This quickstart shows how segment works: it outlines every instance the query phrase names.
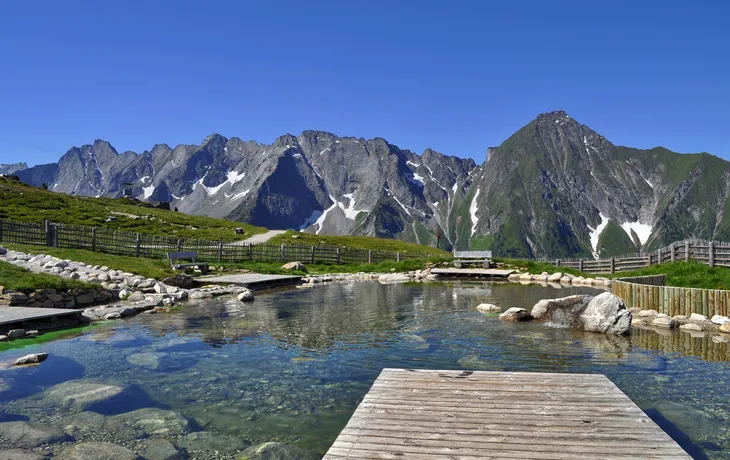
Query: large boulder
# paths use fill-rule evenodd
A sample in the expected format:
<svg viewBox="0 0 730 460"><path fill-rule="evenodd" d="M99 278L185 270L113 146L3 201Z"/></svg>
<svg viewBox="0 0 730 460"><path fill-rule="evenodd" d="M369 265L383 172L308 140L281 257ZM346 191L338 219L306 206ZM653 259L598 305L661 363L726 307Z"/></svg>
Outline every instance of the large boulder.
<svg viewBox="0 0 730 460"><path fill-rule="evenodd" d="M548 275L547 281L550 282L560 282L561 278L562 280L563 274L560 272L556 272L549 276Z"/></svg>
<svg viewBox="0 0 730 460"><path fill-rule="evenodd" d="M118 439L130 440L147 437L163 437L176 436L188 433L191 429L188 420L180 414L172 411L155 408L144 408L130 412L108 417L104 427L106 431L114 432Z"/></svg>
<svg viewBox="0 0 730 460"><path fill-rule="evenodd" d="M163 279L161 282L168 286L174 286L180 288L187 289L191 289L195 287L195 282L194 278L188 275L184 274L179 274L174 276Z"/></svg>
<svg viewBox="0 0 730 460"><path fill-rule="evenodd" d="M307 272L307 268L306 267L303 263L296 261L294 262L290 262L285 264L280 268L287 270L298 271Z"/></svg>
<svg viewBox="0 0 730 460"><path fill-rule="evenodd" d="M115 444L104 442L84 442L69 447L63 450L58 457L60 460L137 460L141 458L132 451L124 447Z"/></svg>
<svg viewBox="0 0 730 460"><path fill-rule="evenodd" d="M516 307L512 307L507 310L499 316L499 319L503 321L510 321L515 322L532 320L534 318L525 309Z"/></svg>
<svg viewBox="0 0 730 460"><path fill-rule="evenodd" d="M627 334L630 329L632 319L632 315L625 307L623 300L617 296L609 292L605 292L591 299L583 312L580 316L580 320L583 330L590 332L595 332L611 334Z"/></svg>
<svg viewBox="0 0 730 460"><path fill-rule="evenodd" d="M18 366L23 365L39 364L47 359L48 354L44 352L39 353L35 353L26 355L15 360L14 365Z"/></svg>
<svg viewBox="0 0 730 460"><path fill-rule="evenodd" d="M540 321L549 322L560 326L581 328L580 316L586 308L592 297L588 295L574 295L568 297L553 299L544 299L538 302L532 309L531 314L534 319Z"/></svg>
<svg viewBox="0 0 730 460"><path fill-rule="evenodd" d="M237 459L242 460L319 460L321 456L313 452L309 451L293 446L275 442L266 443L251 447L243 451L242 455Z"/></svg>

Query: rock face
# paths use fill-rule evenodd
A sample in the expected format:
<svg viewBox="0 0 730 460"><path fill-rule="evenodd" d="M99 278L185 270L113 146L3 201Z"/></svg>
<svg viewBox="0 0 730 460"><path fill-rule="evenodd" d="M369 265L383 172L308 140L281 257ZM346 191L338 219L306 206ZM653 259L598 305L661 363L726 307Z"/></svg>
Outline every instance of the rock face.
<svg viewBox="0 0 730 460"><path fill-rule="evenodd" d="M21 365L39 364L47 359L48 355L47 353L35 353L33 354L29 354L19 358L15 360L14 365L18 366Z"/></svg>
<svg viewBox="0 0 730 460"><path fill-rule="evenodd" d="M320 456L312 452L289 445L274 442L270 442L247 448L242 454L240 458L246 460L319 460Z"/></svg>
<svg viewBox="0 0 730 460"><path fill-rule="evenodd" d="M534 318L525 309L516 307L512 307L507 310L499 316L499 319L503 321L510 321L515 322L532 320Z"/></svg>
<svg viewBox="0 0 730 460"><path fill-rule="evenodd" d="M630 329L632 319L632 315L625 307L623 300L617 296L609 292L605 292L591 299L587 306L579 318L583 330L590 332L595 332L611 334L627 334Z"/></svg>
<svg viewBox="0 0 730 460"><path fill-rule="evenodd" d="M566 327L581 327L580 316L583 312L593 297L585 295L574 295L556 299L545 299L538 302L533 308L531 314L535 320L547 322Z"/></svg>
<svg viewBox="0 0 730 460"><path fill-rule="evenodd" d="M280 268L287 270L298 271L307 272L307 268L306 267L303 263L299 262L290 262L285 264Z"/></svg>
<svg viewBox="0 0 730 460"><path fill-rule="evenodd" d="M124 447L115 444L104 442L85 442L74 445L63 450L58 457L61 460L141 460L139 456L132 451Z"/></svg>

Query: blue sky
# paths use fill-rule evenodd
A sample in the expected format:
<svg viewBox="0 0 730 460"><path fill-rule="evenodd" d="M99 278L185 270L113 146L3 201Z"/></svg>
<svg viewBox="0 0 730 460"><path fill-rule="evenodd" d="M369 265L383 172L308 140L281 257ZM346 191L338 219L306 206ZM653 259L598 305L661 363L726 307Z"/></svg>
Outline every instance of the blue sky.
<svg viewBox="0 0 730 460"><path fill-rule="evenodd" d="M707 151L730 160L730 2L722 1L412 1L154 1L48 1L3 1L0 22L0 162L27 161L30 165L57 160L68 148L104 138L120 150L144 151L157 143L199 143L212 132L270 143L279 135L317 129L368 138L378 136L419 153L426 148L483 161L487 147L497 145L539 113L561 109L617 144L646 148L659 145L683 152Z"/></svg>

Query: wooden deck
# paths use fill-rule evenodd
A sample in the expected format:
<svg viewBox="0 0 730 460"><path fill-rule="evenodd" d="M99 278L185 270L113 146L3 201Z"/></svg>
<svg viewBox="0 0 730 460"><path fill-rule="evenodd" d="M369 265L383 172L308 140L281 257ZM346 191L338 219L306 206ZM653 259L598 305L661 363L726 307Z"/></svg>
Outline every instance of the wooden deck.
<svg viewBox="0 0 730 460"><path fill-rule="evenodd" d="M507 278L510 274L514 273L514 270L488 269L480 268L464 268L460 269L456 268L433 268L430 273L445 277L475 277L498 278Z"/></svg>
<svg viewBox="0 0 730 460"><path fill-rule="evenodd" d="M536 459L690 459L687 454L619 389L606 376L595 374L570 374L384 369L323 460L366 459L382 459L467 460L505 458Z"/></svg>
<svg viewBox="0 0 730 460"><path fill-rule="evenodd" d="M77 309L38 308L14 307L6 307L2 306L0 309L0 325L4 325L17 323L21 323L27 321L65 316L76 315L82 311Z"/></svg>
<svg viewBox="0 0 730 460"><path fill-rule="evenodd" d="M230 274L232 275L212 276L207 276L196 278L199 282L203 282L213 284L234 284L244 286L251 289L260 289L277 286L298 284L302 280L302 276L286 275L248 274Z"/></svg>

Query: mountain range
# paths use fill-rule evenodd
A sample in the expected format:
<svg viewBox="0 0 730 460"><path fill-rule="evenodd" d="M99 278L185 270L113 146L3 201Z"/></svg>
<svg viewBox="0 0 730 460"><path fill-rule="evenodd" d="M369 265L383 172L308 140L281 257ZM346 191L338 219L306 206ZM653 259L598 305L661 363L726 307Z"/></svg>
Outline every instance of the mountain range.
<svg viewBox="0 0 730 460"><path fill-rule="evenodd" d="M212 134L199 145L155 145L150 151L118 153L109 142L101 140L68 150L57 163L28 167L24 164L0 165L0 173L18 175L22 181L37 186L44 184L52 191L87 196L121 197L124 183L133 183L133 195L140 200L167 201L181 212L225 218L276 229L293 229L320 234L352 234L401 239L435 246L439 234L442 249L492 249L496 255L519 257L582 257L605 256L650 250L684 238L730 239L730 162L708 154L679 154L661 147L645 150L617 146L560 110L540 115L495 148L488 148L486 161L478 166L473 160L450 156L428 149L420 155L377 138L369 140L314 130L281 136L270 145Z"/></svg>

